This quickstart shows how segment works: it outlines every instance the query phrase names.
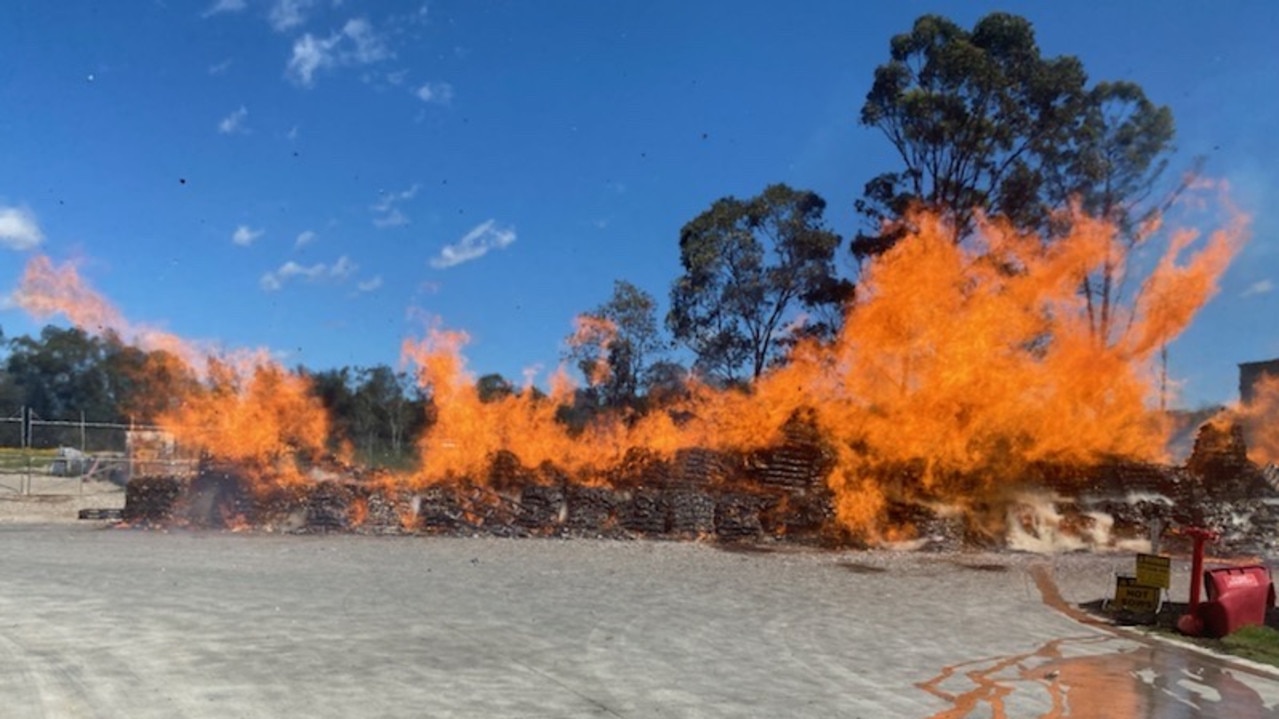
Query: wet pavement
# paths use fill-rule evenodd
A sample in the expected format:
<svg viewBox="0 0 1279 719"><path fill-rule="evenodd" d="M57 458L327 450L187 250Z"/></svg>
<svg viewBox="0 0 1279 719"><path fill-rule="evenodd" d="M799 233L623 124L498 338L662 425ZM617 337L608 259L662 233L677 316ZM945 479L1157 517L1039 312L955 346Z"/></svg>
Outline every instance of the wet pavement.
<svg viewBox="0 0 1279 719"><path fill-rule="evenodd" d="M947 556L813 551L729 552L702 543L290 536L104 530L87 525L0 525L0 700L3 716L26 717L600 717L1259 717L1279 714L1279 680L1176 647L1114 632L1063 614L1113 573L1106 559L1072 557L1050 561L1024 555Z"/></svg>

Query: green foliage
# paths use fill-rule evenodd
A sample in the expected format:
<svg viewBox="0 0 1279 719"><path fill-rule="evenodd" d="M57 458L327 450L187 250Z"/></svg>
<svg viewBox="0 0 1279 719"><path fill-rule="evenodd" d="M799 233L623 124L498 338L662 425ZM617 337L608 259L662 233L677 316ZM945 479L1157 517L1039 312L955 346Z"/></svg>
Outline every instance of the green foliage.
<svg viewBox="0 0 1279 719"><path fill-rule="evenodd" d="M687 397L689 373L683 365L672 361L659 361L652 364L646 373L644 383L644 393L648 408L667 406Z"/></svg>
<svg viewBox="0 0 1279 719"><path fill-rule="evenodd" d="M481 402L490 403L517 394L515 386L499 373L492 373L481 376L476 383L476 390Z"/></svg>
<svg viewBox="0 0 1279 719"><path fill-rule="evenodd" d="M669 343L663 338L656 314L657 302L651 294L625 280L616 280L609 300L584 316L605 323L612 328L612 332L595 332L569 337L567 358L577 366L587 380L587 394L582 401L587 402L592 399L607 408L639 408L646 373ZM599 362L605 362L608 371L597 386L595 369Z"/></svg>
<svg viewBox="0 0 1279 719"><path fill-rule="evenodd" d="M69 420L84 415L97 421L149 423L179 395L177 385L195 381L188 370L172 356L162 351L147 352L125 344L112 332L98 338L77 328L46 326L36 338L24 335L11 340L0 387L0 408L10 415L25 404L41 418Z"/></svg>
<svg viewBox="0 0 1279 719"><path fill-rule="evenodd" d="M1049 205L1060 206L1076 198L1087 213L1115 221L1126 235L1132 233L1135 223L1145 218L1140 214L1134 215L1135 206L1148 198L1155 182L1166 168L1175 130L1170 108L1157 106L1146 97L1140 86L1129 82L1102 82L1088 92L1079 110L1078 124L1074 132L1057 143L1041 147L1038 152L1043 158L1045 195Z"/></svg>
<svg viewBox="0 0 1279 719"><path fill-rule="evenodd" d="M311 391L322 403L330 417L330 445L336 449L347 444L354 449L362 462L370 465L400 467L411 465L415 454L414 443L432 420L432 405L421 394L405 372L396 372L386 364L370 367L345 367L310 373Z"/></svg>
<svg viewBox="0 0 1279 719"><path fill-rule="evenodd" d="M105 352L102 342L80 330L45 326L38 339L23 335L11 341L5 370L21 393L23 404L31 408L40 417L50 419L64 419L79 415L82 411L91 416L99 417L105 414L117 418L105 369Z"/></svg>
<svg viewBox="0 0 1279 719"><path fill-rule="evenodd" d="M778 355L785 328L798 308L838 304L841 298L827 291L836 283L833 257L841 239L823 226L824 200L815 193L776 184L750 200L725 197L681 228L680 253L684 273L673 285L667 324L676 340L688 346L697 355L696 370L728 382L740 378L744 371L757 378Z"/></svg>
<svg viewBox="0 0 1279 719"><path fill-rule="evenodd" d="M1029 20L1006 13L992 13L979 20L971 32L936 14L919 17L910 32L895 36L890 43L890 60L876 69L874 82L861 111L861 124L880 129L897 150L903 166L869 180L856 206L873 228L853 239L852 250L858 258L876 255L891 247L906 229L897 222L914 203L940 210L951 222L958 242L971 228L974 209L1005 217L1024 229L1047 230L1051 213L1077 197L1086 210L1127 223L1129 205L1144 198L1166 164L1173 131L1171 112L1148 101L1140 87L1131 83L1101 83L1090 90L1082 64L1075 56L1042 57Z"/></svg>
<svg viewBox="0 0 1279 719"><path fill-rule="evenodd" d="M1228 652L1251 660L1273 665L1279 667L1279 631L1267 626L1253 626L1242 628L1220 640L1222 647Z"/></svg>

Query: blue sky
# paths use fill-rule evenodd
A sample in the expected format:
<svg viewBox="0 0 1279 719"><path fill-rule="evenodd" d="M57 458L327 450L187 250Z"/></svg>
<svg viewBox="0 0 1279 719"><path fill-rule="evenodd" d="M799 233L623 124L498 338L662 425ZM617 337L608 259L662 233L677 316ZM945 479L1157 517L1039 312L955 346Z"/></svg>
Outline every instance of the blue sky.
<svg viewBox="0 0 1279 719"><path fill-rule="evenodd" d="M112 3L15 0L0 13L0 292L12 289L32 252L80 261L83 273L132 320L157 324L188 337L274 349L288 362L317 368L397 362L402 338L421 333L423 313L471 333L470 368L518 378L527 366L555 367L573 316L608 299L614 279L628 279L664 301L678 269L678 229L719 196L750 196L775 181L816 190L828 200L828 224L846 237L860 226L851 206L867 178L892 167L892 149L877 132L857 125L858 110L891 38L925 12L939 12L966 26L993 9L1031 18L1045 53L1079 55L1092 78L1135 80L1156 102L1171 105L1178 127L1175 171L1204 155L1207 174L1230 181L1236 202L1254 215L1253 239L1225 278L1222 292L1171 350L1170 373L1184 382L1185 404L1232 400L1238 363L1279 356L1275 329L1279 184L1279 54L1274 50L1277 3L809 2L370 2L322 0L219 0ZM0 322L8 336L39 329L17 309L5 307Z"/></svg>

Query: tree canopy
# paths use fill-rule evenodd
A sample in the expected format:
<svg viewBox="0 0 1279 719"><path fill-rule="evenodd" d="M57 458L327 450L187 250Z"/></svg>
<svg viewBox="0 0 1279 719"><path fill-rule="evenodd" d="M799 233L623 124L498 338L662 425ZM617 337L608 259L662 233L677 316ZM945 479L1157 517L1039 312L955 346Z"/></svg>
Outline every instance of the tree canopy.
<svg viewBox="0 0 1279 719"><path fill-rule="evenodd" d="M918 17L911 31L891 38L889 61L875 69L873 85L861 110L861 124L881 130L897 151L901 166L870 179L855 206L871 226L851 242L857 257L873 256L891 247L906 229L898 223L912 205L920 204L943 213L959 241L971 228L975 210L1003 217L1022 229L1050 231L1052 212L1077 199L1085 209L1127 225L1131 204L1144 198L1166 164L1173 132L1171 112L1148 101L1140 87L1131 83L1100 83L1089 90L1083 64L1074 56L1043 57L1029 20L1009 13L991 13L966 30L940 15Z"/></svg>
<svg viewBox="0 0 1279 719"><path fill-rule="evenodd" d="M657 303L652 295L628 281L616 280L609 300L579 318L579 328L568 340L568 357L583 373L590 389L597 393L599 401L606 407L636 407L650 367L667 347L657 319Z"/></svg>
<svg viewBox="0 0 1279 719"><path fill-rule="evenodd" d="M833 258L841 239L823 224L824 200L816 193L775 183L751 199L722 198L683 227L680 234L680 257L684 272L673 284L667 323L674 337L695 352L697 371L727 381L758 377L777 354L796 310L840 302L839 294L828 292L836 282Z"/></svg>

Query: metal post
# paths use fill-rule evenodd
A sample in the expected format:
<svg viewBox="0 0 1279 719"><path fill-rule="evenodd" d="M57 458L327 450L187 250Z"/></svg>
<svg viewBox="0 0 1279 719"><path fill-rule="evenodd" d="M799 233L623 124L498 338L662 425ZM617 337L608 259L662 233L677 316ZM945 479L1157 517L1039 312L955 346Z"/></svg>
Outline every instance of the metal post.
<svg viewBox="0 0 1279 719"><path fill-rule="evenodd" d="M1193 535L1194 543L1192 561L1189 610L1193 611L1199 606L1201 599L1204 546L1206 537L1197 533Z"/></svg>
<svg viewBox="0 0 1279 719"><path fill-rule="evenodd" d="M1216 540L1219 534L1206 528L1194 527L1184 532L1194 540L1190 584L1190 601L1187 613L1178 619L1176 628L1184 634L1191 636L1198 636L1202 634L1204 622L1199 615L1198 609L1200 605L1203 577L1204 546L1206 542Z"/></svg>
<svg viewBox="0 0 1279 719"><path fill-rule="evenodd" d="M80 412L81 448L81 452L86 452L87 450L85 419L85 414L83 410Z"/></svg>

